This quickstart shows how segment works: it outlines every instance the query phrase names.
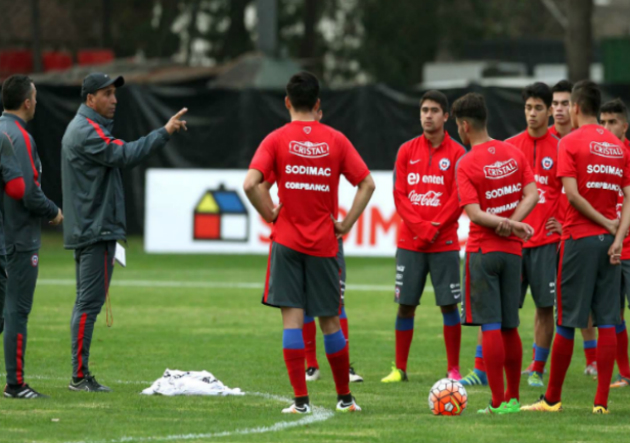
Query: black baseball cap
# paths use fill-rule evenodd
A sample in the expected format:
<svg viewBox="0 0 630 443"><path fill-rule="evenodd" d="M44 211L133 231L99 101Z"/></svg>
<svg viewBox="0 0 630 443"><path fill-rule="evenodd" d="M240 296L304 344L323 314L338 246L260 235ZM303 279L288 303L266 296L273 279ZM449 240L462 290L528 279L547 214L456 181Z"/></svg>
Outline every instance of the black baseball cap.
<svg viewBox="0 0 630 443"><path fill-rule="evenodd" d="M102 73L91 73L84 78L82 86L81 94L82 98L86 98L88 94L94 94L99 90L107 87L113 84L115 86L118 88L123 86L125 82L123 77L119 76L114 79L106 74Z"/></svg>

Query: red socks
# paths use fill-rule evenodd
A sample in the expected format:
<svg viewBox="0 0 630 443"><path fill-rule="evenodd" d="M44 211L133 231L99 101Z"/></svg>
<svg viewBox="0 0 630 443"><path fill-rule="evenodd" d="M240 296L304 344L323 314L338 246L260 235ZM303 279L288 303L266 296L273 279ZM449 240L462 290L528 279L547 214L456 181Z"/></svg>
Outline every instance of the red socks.
<svg viewBox="0 0 630 443"><path fill-rule="evenodd" d="M340 325L348 346L349 348L349 337L348 322L347 317L343 317L345 318L340 318Z"/></svg>
<svg viewBox="0 0 630 443"><path fill-rule="evenodd" d="M555 403L561 400L562 386L572 358L574 343L573 334L575 330L558 326L556 335L554 339L551 356L551 367L548 386L545 396L546 400L551 403Z"/></svg>
<svg viewBox="0 0 630 443"><path fill-rule="evenodd" d="M461 343L461 322L458 309L446 313L442 312L443 318L443 333L445 342L447 357L447 371L459 368L459 359Z"/></svg>
<svg viewBox="0 0 630 443"><path fill-rule="evenodd" d="M617 350L617 341L616 332L614 326L608 327L598 327L597 361L598 373L598 380L597 391L594 403L596 405L607 407L609 391L614 367L615 357Z"/></svg>
<svg viewBox="0 0 630 443"><path fill-rule="evenodd" d="M287 349L283 349L285 363L291 384L294 390L294 395L296 398L308 396L305 374L305 353L304 349Z"/></svg>
<svg viewBox="0 0 630 443"><path fill-rule="evenodd" d="M406 372L409 353L413 337L414 327L414 318L405 318L397 317L396 324L396 368Z"/></svg>
<svg viewBox="0 0 630 443"><path fill-rule="evenodd" d="M349 382L349 369L350 365L348 348L347 344L342 350L332 354L327 354L327 358L331 367L332 372L336 387L337 395L346 395L350 393Z"/></svg>
<svg viewBox="0 0 630 443"><path fill-rule="evenodd" d="M498 329L486 330L482 331L482 342L484 359L488 381L492 394L492 407L499 407L504 400L504 392L503 371L505 360L505 353L502 335L499 324Z"/></svg>
<svg viewBox="0 0 630 443"><path fill-rule="evenodd" d="M584 348L584 350L586 361L586 365L589 366L596 362L597 360L597 350L596 346L591 348Z"/></svg>
<svg viewBox="0 0 630 443"><path fill-rule="evenodd" d="M505 393L505 400L508 401L514 398L520 400L519 386L521 377L521 369L523 356L522 343L516 327L511 329L505 329L501 331L505 354L505 359L504 363L507 382L507 390Z"/></svg>
<svg viewBox="0 0 630 443"><path fill-rule="evenodd" d="M316 352L316 325L315 321L311 321L307 323L304 323L303 327L302 332L305 348L306 364L307 368L313 367L319 369Z"/></svg>
<svg viewBox="0 0 630 443"><path fill-rule="evenodd" d="M617 346L616 359L620 375L626 378L630 378L630 366L628 352L628 336L626 326L624 321L622 325L617 327L617 330L623 329L619 332L617 332Z"/></svg>

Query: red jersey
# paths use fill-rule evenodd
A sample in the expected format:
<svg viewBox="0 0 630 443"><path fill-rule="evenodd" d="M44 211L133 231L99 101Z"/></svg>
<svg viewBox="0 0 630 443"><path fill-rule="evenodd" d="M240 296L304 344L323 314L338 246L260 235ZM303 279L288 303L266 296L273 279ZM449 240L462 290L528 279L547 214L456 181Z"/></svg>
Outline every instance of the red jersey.
<svg viewBox="0 0 630 443"><path fill-rule="evenodd" d="M525 156L535 177L539 195L539 201L530 214L525 218L524 222L532 226L534 230L534 234L530 240L523 244L523 248L537 247L552 243L560 242L560 235L546 230L545 226L548 220L557 215L560 198L562 194L562 181L556 175L558 146L559 139L549 131L543 136L538 138L531 137L527 130L505 141L520 149Z"/></svg>
<svg viewBox="0 0 630 443"><path fill-rule="evenodd" d="M397 211L403 221L400 231L398 248L428 253L450 251L456 251L460 249L457 233L459 217L462 209L458 206L455 173L455 164L465 153L465 149L445 132L444 141L435 149L424 135L413 139L403 144L398 152L394 173L394 199ZM434 242L430 243L435 231L440 232ZM441 225L435 229L430 222L437 222Z"/></svg>
<svg viewBox="0 0 630 443"><path fill-rule="evenodd" d="M560 142L558 164L558 177L571 177L576 179L579 193L584 198L600 213L608 219L615 219L617 215L618 196L621 188L630 185L630 157L617 137L599 125L591 124L583 126L564 137ZM563 239L576 239L609 233L606 229L587 218L570 205L567 210L565 222L563 226Z"/></svg>
<svg viewBox="0 0 630 443"><path fill-rule="evenodd" d="M558 210L555 217L562 226L566 216L566 212L568 208L569 204L566 194L563 187L562 188L561 195L559 199ZM555 124L549 127L550 133L560 139L562 138L561 134L556 130ZM571 132L574 130L572 128Z"/></svg>
<svg viewBox="0 0 630 443"><path fill-rule="evenodd" d="M271 237L273 241L300 252L314 256L333 257L337 254L338 246L331 214L336 220L338 213L338 189L340 176L343 175L354 187L369 175L368 168L354 147L344 135L328 126L315 121L294 121L276 130L266 137L258 148L249 168L259 170L265 178L272 178L277 182L279 199L283 206L273 227Z"/></svg>
<svg viewBox="0 0 630 443"><path fill-rule="evenodd" d="M512 214L522 199L524 187L534 181L534 176L524 154L518 149L511 145L500 141L493 140L473 147L471 151L460 160L457 169L457 183L461 208L469 204L479 204L482 211L502 217L509 218ZM522 240L513 235L509 237L502 237L496 234L495 230L475 224L471 220L468 240L466 248L466 252L504 252L518 255L522 255Z"/></svg>
<svg viewBox="0 0 630 443"><path fill-rule="evenodd" d="M622 251L621 260L630 260L630 236L628 236L624 239ZM619 195L617 206L617 215L620 220L621 217L621 212L624 199L624 195L622 190L620 190ZM630 157L630 142L628 138L624 138L623 144L626 150L626 154Z"/></svg>

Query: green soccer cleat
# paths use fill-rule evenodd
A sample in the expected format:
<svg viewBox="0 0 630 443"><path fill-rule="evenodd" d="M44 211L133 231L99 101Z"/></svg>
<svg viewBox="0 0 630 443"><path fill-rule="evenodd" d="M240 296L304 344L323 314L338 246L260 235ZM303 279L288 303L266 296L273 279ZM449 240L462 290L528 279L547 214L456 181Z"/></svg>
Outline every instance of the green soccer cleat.
<svg viewBox="0 0 630 443"><path fill-rule="evenodd" d="M521 406L519 401L515 398L513 398L508 402L504 402L503 404L508 411L508 413L519 413L520 411Z"/></svg>
<svg viewBox="0 0 630 443"><path fill-rule="evenodd" d="M509 403L503 402L499 407L495 408L493 408L490 403L485 409L478 410L477 412L478 414L497 415L502 415L512 413L514 412L508 404Z"/></svg>
<svg viewBox="0 0 630 443"><path fill-rule="evenodd" d="M476 370L472 370L467 376L460 380L460 383L464 386L488 386L487 376L483 372Z"/></svg>
<svg viewBox="0 0 630 443"><path fill-rule="evenodd" d="M540 388L544 387L544 383L543 381L542 374L541 374L537 372L531 372L528 378L528 385L532 387L536 387Z"/></svg>
<svg viewBox="0 0 630 443"><path fill-rule="evenodd" d="M387 376L382 379L381 382L386 383L391 383L408 381L408 379L405 371L398 369L394 364L392 367L392 372Z"/></svg>

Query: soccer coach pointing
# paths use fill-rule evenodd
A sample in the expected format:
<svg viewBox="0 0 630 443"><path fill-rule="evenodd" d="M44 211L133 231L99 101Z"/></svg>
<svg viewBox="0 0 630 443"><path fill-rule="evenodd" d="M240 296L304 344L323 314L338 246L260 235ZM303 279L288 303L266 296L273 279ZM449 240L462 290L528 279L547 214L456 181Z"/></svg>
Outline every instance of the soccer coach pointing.
<svg viewBox="0 0 630 443"><path fill-rule="evenodd" d="M90 372L88 362L94 326L105 300L112 275L116 241L126 238L126 221L121 168L136 166L153 152L165 145L173 133L186 128L186 122L180 119L188 109L182 109L168 121L166 125L133 142L126 142L111 135L117 101L116 89L124 85L124 80L121 76L114 79L102 73L92 73L84 79L81 93L84 102L67 128L62 141L62 180L65 248L74 250L76 273L76 300L71 320L71 337L73 374L69 389L74 391L109 392L109 388L98 383Z"/></svg>

